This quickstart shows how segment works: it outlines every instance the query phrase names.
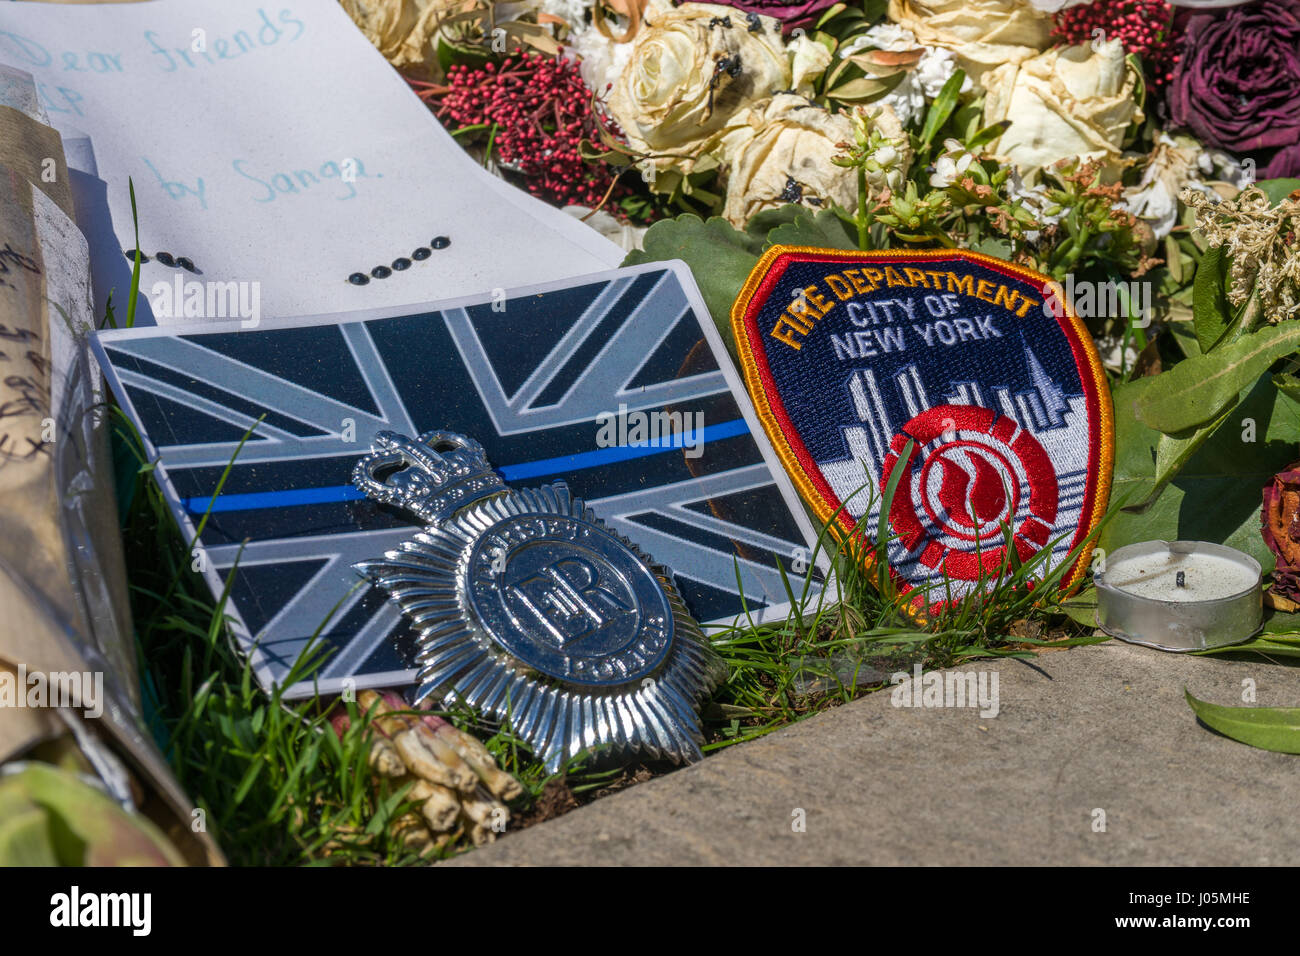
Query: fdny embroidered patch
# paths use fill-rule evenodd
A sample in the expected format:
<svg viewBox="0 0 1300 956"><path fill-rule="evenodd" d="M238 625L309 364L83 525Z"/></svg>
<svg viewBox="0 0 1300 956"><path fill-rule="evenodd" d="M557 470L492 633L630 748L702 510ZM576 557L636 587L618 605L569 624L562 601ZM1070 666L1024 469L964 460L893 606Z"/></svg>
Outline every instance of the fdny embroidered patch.
<svg viewBox="0 0 1300 956"><path fill-rule="evenodd" d="M1048 547L1047 566L1057 568L1089 535L1107 506L1113 457L1113 416L1105 377L1089 333L1067 307L1061 287L1040 274L982 254L963 251L853 252L776 245L761 258L732 309L732 325L748 390L777 453L814 513L843 541L852 536L867 546L885 538L890 574L918 611L990 584L1007 560L1008 539L1022 561ZM907 452L882 537L879 512L888 481ZM1065 573L1063 587L1075 585L1088 567L1090 544ZM865 547L868 565L880 557Z"/></svg>

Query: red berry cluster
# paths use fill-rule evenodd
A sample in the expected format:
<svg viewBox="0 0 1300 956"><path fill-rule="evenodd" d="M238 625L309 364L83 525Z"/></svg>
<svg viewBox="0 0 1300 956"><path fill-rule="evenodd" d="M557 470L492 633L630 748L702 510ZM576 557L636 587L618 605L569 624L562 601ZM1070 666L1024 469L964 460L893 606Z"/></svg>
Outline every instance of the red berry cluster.
<svg viewBox="0 0 1300 956"><path fill-rule="evenodd" d="M603 199L615 176L609 165L584 161L578 144L585 138L599 145L601 128L621 138L613 122L593 109L591 93L584 83L575 62L520 50L498 63L489 62L478 68L455 64L448 69L446 85L413 83L419 94L451 129L485 125L484 135L494 128L492 150L502 166L521 175L530 193L558 205L575 204L595 206ZM613 197L626 192L620 184Z"/></svg>
<svg viewBox="0 0 1300 956"><path fill-rule="evenodd" d="M1095 39L1120 39L1126 52L1143 57L1149 86L1158 86L1172 79L1172 71L1179 57L1175 51L1174 7L1165 0L1094 0L1090 3L1065 8L1055 15L1054 36L1068 44L1090 43Z"/></svg>

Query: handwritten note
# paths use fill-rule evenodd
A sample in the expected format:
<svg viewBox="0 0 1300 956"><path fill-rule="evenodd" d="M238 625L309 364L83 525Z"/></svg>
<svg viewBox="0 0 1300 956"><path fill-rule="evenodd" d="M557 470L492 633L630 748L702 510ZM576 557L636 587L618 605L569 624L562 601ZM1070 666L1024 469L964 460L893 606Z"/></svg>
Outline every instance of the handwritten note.
<svg viewBox="0 0 1300 956"><path fill-rule="evenodd" d="M0 494L31 482L33 473L23 465L50 457L50 441L54 438L41 427L50 414L50 361L39 318L43 312L43 269L30 213L33 190L26 180L0 164L0 206L4 211L0 219Z"/></svg>
<svg viewBox="0 0 1300 956"><path fill-rule="evenodd" d="M152 3L102 6L0 3L0 62L34 74L41 105L65 138L89 136L94 170L103 184L76 187L79 223L92 241L98 309L112 288L121 315L135 243L127 181L134 181L139 210L140 250L151 258L141 271L142 304L162 322L208 316L156 307L154 291L177 281L189 302L227 301L212 286L253 289L265 317L415 304L589 273L617 264L623 252L586 226L490 175L467 156L332 0L160 0ZM255 321L261 316L211 315Z"/></svg>

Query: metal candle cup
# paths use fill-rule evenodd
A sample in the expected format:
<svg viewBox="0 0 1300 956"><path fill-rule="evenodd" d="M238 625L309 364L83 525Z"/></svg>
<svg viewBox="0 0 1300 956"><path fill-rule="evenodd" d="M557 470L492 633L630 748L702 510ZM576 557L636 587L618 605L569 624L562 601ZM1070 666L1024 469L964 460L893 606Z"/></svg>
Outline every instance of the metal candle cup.
<svg viewBox="0 0 1300 956"><path fill-rule="evenodd" d="M1196 541L1156 541L1127 545L1106 556L1102 569L1093 574L1098 593L1097 623L1106 633L1129 642L1170 651L1193 651L1239 643L1252 637L1262 626L1261 565L1251 556L1223 545Z"/></svg>

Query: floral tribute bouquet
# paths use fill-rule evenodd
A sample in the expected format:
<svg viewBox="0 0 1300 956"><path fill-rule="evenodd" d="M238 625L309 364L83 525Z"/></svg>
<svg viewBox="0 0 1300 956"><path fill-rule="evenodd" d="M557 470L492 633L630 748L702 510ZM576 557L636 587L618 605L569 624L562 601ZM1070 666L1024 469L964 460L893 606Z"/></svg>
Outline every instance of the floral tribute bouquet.
<svg viewBox="0 0 1300 956"><path fill-rule="evenodd" d="M1114 497L1122 503L1102 533L1103 548L1155 537L1227 541L1274 565L1261 533L1260 491L1295 458L1300 422L1300 279L1300 0L1258 0L1217 7L1157 0L727 0L721 3L626 0L340 0L353 18L460 142L490 168L545 200L564 206L625 245L631 262L677 257L689 261L716 320L725 325L732 299L762 250L773 243L840 248L969 248L1029 266L1060 280L1091 330L1111 378L1117 423ZM1072 290L1114 289L1104 308Z"/></svg>

